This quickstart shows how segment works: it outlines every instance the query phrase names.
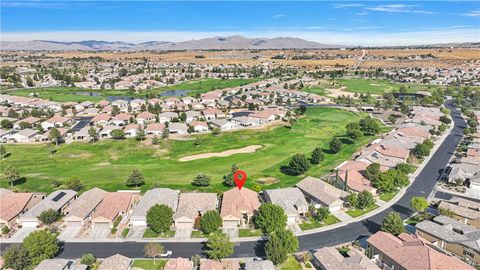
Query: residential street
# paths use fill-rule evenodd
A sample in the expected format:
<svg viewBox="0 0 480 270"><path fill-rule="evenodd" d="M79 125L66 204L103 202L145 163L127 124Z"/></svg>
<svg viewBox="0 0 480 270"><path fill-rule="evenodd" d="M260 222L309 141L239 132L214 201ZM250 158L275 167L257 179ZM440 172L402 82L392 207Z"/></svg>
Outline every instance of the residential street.
<svg viewBox="0 0 480 270"><path fill-rule="evenodd" d="M452 116L455 126L451 132L405 193L403 197L391 207L363 221L355 222L339 228L312 234L301 236L299 238L300 246L302 250L310 250L352 241L365 237L379 230L381 222L386 214L391 211L398 211L404 219L411 214L409 207L410 199L415 196L421 196L428 197L445 168L461 138L465 124L464 120L460 117L460 112L454 109L453 101L446 101L446 107L452 110ZM133 258L144 257L143 248L145 243L135 242L103 242L99 243L67 243L63 246L59 257L64 258L77 258L86 253L91 253L99 258L104 258L118 253ZM188 258L195 254L201 254L204 247L203 243L191 243L178 241L180 242L174 242L162 243L166 249L173 251L173 257L184 257ZM246 242L236 243L234 257L250 257L263 255L262 241L252 241ZM0 248L2 252L8 245L3 243Z"/></svg>

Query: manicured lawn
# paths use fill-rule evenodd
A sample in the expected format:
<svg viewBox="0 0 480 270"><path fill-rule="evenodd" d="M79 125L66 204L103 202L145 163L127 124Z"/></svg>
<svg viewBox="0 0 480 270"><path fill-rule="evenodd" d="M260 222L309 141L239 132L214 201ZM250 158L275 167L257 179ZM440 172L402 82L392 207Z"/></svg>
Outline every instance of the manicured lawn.
<svg viewBox="0 0 480 270"><path fill-rule="evenodd" d="M129 228L125 228L122 232L121 236L124 238L127 236L130 230Z"/></svg>
<svg viewBox="0 0 480 270"><path fill-rule="evenodd" d="M384 193L380 194L379 197L381 200L387 202L394 198L396 195L397 193L398 195L399 190L396 190L396 191Z"/></svg>
<svg viewBox="0 0 480 270"><path fill-rule="evenodd" d="M299 226L302 230L303 231L327 226L341 221L333 215L329 215L324 221L325 222L321 223L317 221L312 218L309 219L309 222L304 222L300 224L299 225Z"/></svg>
<svg viewBox="0 0 480 270"><path fill-rule="evenodd" d="M301 270L302 268L300 263L295 259L293 255L289 255L287 261L279 265L279 269L282 270Z"/></svg>
<svg viewBox="0 0 480 270"><path fill-rule="evenodd" d="M350 210L346 211L347 214L354 218L365 214L374 210L379 207L378 205L374 205L370 207L362 210L357 209L355 210Z"/></svg>
<svg viewBox="0 0 480 270"><path fill-rule="evenodd" d="M239 229L239 237L251 237L262 236L262 234L261 230L257 229Z"/></svg>
<svg viewBox="0 0 480 270"><path fill-rule="evenodd" d="M399 90L401 85L405 86L407 92L413 93L419 91L431 91L437 88L443 88L442 86L438 86L419 84L405 84L390 82L389 80L381 79L365 79L351 78L349 79L341 79L335 80L339 85L347 87L347 91L360 93L367 94L367 93L380 95L386 92L391 92Z"/></svg>
<svg viewBox="0 0 480 270"><path fill-rule="evenodd" d="M147 228L144 233L143 236L143 238L172 238L175 234L175 232L174 231L170 231L163 233L160 234L155 232L149 228Z"/></svg>
<svg viewBox="0 0 480 270"><path fill-rule="evenodd" d="M163 270L167 261L166 260L162 260L156 259L154 264L154 260L140 259L138 260L134 260L132 265L133 267L137 267L146 270Z"/></svg>
<svg viewBox="0 0 480 270"><path fill-rule="evenodd" d="M192 230L191 238L206 238L210 235L208 234L204 234L202 231L198 230L194 230L193 232ZM222 231L223 230L220 229L216 230L216 232L221 233Z"/></svg>
<svg viewBox="0 0 480 270"><path fill-rule="evenodd" d="M322 96L325 96L327 93L323 87L319 86L312 86L310 87L306 87L303 89L302 89L303 91L315 94Z"/></svg>
<svg viewBox="0 0 480 270"><path fill-rule="evenodd" d="M0 173L9 165L14 166L25 180L13 187L22 190L51 192L56 188L49 183L53 178L63 182L73 177L78 177L83 183L86 189L97 187L110 191L126 189L125 181L136 167L144 174L146 183L140 188L144 191L151 188L156 184L166 187L183 190L192 190L199 189L191 185L192 179L200 173L206 173L212 180L211 185L200 190L217 192L227 189L221 184L223 175L229 172L232 163L236 163L238 167L246 172L248 176L245 186L251 188L259 178L270 177L278 179L275 184L263 185L263 189L292 186L307 175L320 177L347 159L362 146L376 138L374 137L363 137L353 142L343 137L345 132L345 123L357 121L365 115L332 108L313 107L308 109L305 116L298 120L292 128L280 126L263 130L247 130L222 133L216 136L210 134L198 135L200 145L194 146L193 140L165 140L155 147L132 139L120 141L104 140L94 144L82 143L61 144L52 156L48 144L26 145L5 145L10 154L1 164ZM287 165L292 155L300 152L309 155L316 146L325 150L325 158L320 165L312 166L304 176L291 176L283 174L280 170L281 166ZM177 159L188 155L221 151L249 146L250 145L263 145L255 153L243 154L181 162ZM339 136L344 143L341 150L335 154L328 153L328 145L333 136ZM10 188L6 181L0 181L0 186Z"/></svg>
<svg viewBox="0 0 480 270"><path fill-rule="evenodd" d="M188 82L181 83L176 85L172 86L163 87L150 90L151 92L159 93L170 90L193 90L187 94L191 96L201 93L203 93L218 89L230 88L244 85L262 80L261 78L251 79L230 79L226 80L216 79L208 78L210 79L203 79L198 81Z"/></svg>

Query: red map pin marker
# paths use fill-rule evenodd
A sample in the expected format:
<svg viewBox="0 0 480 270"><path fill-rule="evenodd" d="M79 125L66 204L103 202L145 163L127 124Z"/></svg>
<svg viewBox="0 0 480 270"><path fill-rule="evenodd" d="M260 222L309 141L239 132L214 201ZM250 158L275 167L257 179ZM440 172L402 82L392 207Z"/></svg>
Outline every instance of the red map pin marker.
<svg viewBox="0 0 480 270"><path fill-rule="evenodd" d="M233 175L235 183L239 190L242 188L246 181L247 177L246 173L245 172L241 170L237 170Z"/></svg>

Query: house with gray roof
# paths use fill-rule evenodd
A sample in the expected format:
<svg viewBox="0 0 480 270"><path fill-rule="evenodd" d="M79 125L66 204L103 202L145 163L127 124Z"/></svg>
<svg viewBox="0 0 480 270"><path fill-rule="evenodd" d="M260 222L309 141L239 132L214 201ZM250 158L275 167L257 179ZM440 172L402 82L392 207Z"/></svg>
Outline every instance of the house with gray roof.
<svg viewBox="0 0 480 270"><path fill-rule="evenodd" d="M103 260L100 265L97 269L100 270L130 270L132 261L131 259L122 255L118 254L111 256Z"/></svg>
<svg viewBox="0 0 480 270"><path fill-rule="evenodd" d="M71 260L64 259L60 259L54 258L56 259L46 259L41 262L38 266L33 269L35 270L70 270L73 263Z"/></svg>
<svg viewBox="0 0 480 270"><path fill-rule="evenodd" d="M263 194L265 201L281 206L287 216L287 223L294 223L300 220L300 216L306 213L309 205L300 189L295 187L288 187L290 188L273 189L265 190Z"/></svg>
<svg viewBox="0 0 480 270"><path fill-rule="evenodd" d="M183 229L193 229L194 223L196 218L200 216L207 211L212 210L216 210L218 206L218 199L216 193L199 193L192 192L188 193L181 193L179 197L178 207L174 217L175 227Z"/></svg>
<svg viewBox="0 0 480 270"><path fill-rule="evenodd" d="M40 202L34 206L28 211L18 219L18 223L24 227L36 227L40 222L37 217L44 211L52 209L60 213L64 213L64 211L69 205L72 201L76 199L77 192L70 190L57 190L52 193Z"/></svg>
<svg viewBox="0 0 480 270"><path fill-rule="evenodd" d="M177 209L179 193L181 193L177 190L173 190L168 188L156 188L147 191L133 211L130 218L130 225L135 226L140 226L144 227L147 226L146 220L146 216L149 209L155 205L165 205L171 208L175 212Z"/></svg>
<svg viewBox="0 0 480 270"><path fill-rule="evenodd" d="M96 187L94 187L81 195L68 206L65 210L66 215L64 219L65 225L76 226L82 226L92 217L93 213L108 192Z"/></svg>
<svg viewBox="0 0 480 270"><path fill-rule="evenodd" d="M304 179L295 185L305 194L305 196L309 202L317 208L322 207L328 207L330 211L336 211L341 209L344 203L343 199L348 195L348 193L333 186L319 179L309 176Z"/></svg>
<svg viewBox="0 0 480 270"><path fill-rule="evenodd" d="M238 126L230 121L229 121L226 119L215 119L210 122L212 126L218 128L222 130L231 130L237 128Z"/></svg>
<svg viewBox="0 0 480 270"><path fill-rule="evenodd" d="M275 267L272 261L268 260L263 260L265 261L249 261L245 262L245 270L275 270Z"/></svg>
<svg viewBox="0 0 480 270"><path fill-rule="evenodd" d="M184 123L170 123L168 127L169 133L174 134L188 134L188 126Z"/></svg>
<svg viewBox="0 0 480 270"><path fill-rule="evenodd" d="M380 268L372 261L358 250L355 248L350 248L345 257L334 247L324 247L314 252L312 258L312 262L316 269L329 270L344 270L348 269L363 270L380 270Z"/></svg>

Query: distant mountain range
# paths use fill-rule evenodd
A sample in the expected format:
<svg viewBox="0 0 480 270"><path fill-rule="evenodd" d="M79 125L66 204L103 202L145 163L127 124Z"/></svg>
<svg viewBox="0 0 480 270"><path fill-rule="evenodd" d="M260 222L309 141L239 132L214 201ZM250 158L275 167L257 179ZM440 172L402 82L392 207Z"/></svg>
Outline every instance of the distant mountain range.
<svg viewBox="0 0 480 270"><path fill-rule="evenodd" d="M153 50L160 51L164 50L168 51L179 50L217 50L240 49L314 49L355 47L357 46L352 46L324 44L297 38L286 37L270 38L248 38L237 35L226 37L215 37L179 42L157 41L151 41L137 44L118 41L113 42L93 40L89 40L74 42L64 42L43 40L23 41L0 41L0 50L33 50L66 51L74 51L79 50L90 51L113 50ZM413 48L426 47L480 47L480 43L451 43L447 44L420 45L408 46Z"/></svg>
<svg viewBox="0 0 480 270"><path fill-rule="evenodd" d="M75 42L64 42L43 40L23 41L1 41L0 46L1 50L51 50L55 51L74 50L181 50L240 49L304 49L327 48L333 48L344 47L339 45L329 45L305 40L298 38L283 37L275 38L248 38L241 36L230 36L228 37L215 37L179 42L157 41L151 41L137 44L122 42L113 42L90 40Z"/></svg>

